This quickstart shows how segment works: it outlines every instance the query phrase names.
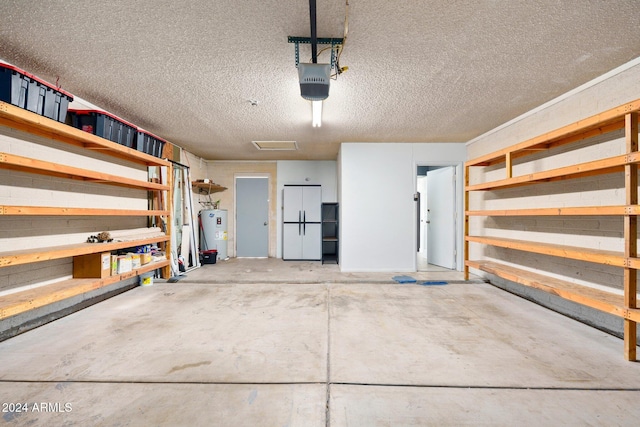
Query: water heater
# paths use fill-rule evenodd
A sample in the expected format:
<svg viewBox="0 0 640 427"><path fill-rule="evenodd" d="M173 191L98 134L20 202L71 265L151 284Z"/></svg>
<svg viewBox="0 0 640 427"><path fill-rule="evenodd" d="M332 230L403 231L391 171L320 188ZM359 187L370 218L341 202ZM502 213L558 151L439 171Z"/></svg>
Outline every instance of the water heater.
<svg viewBox="0 0 640 427"><path fill-rule="evenodd" d="M223 260L228 257L227 246L227 210L214 209L212 210L203 210L199 213L202 226L200 240L200 250L206 250L217 249L217 260Z"/></svg>

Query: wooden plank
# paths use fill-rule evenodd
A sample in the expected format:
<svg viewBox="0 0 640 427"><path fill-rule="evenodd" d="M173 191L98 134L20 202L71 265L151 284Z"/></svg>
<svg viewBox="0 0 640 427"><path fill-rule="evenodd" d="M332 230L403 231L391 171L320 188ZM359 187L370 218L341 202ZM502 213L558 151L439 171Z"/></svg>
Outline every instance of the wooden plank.
<svg viewBox="0 0 640 427"><path fill-rule="evenodd" d="M50 284L48 285L11 294L0 297L0 320L57 302L125 280L156 269L163 268L170 262L167 260L163 260L145 265L130 272L108 277L101 279L73 279Z"/></svg>
<svg viewBox="0 0 640 427"><path fill-rule="evenodd" d="M565 258L572 259L613 266L624 267L630 264L630 260L624 256L624 253L620 252L591 249L552 244L531 242L513 239L482 236L467 236L466 241L473 242L499 247ZM635 258L634 266L638 266L638 260Z"/></svg>
<svg viewBox="0 0 640 427"><path fill-rule="evenodd" d="M512 147L508 147L507 150L516 150L507 152L512 160L545 151L561 146L570 144L582 140L605 134L611 132L619 130L624 128L624 120L620 119L612 123L600 126L575 135L570 135L563 138L551 141L544 141L535 146L521 149L519 149ZM506 155L504 158L500 156L501 157L472 166L489 166L506 162Z"/></svg>
<svg viewBox="0 0 640 427"><path fill-rule="evenodd" d="M0 206L0 215L11 216L62 216L148 216L169 215L169 211L157 210L139 210L117 209L80 208L60 207L21 206L20 206Z"/></svg>
<svg viewBox="0 0 640 427"><path fill-rule="evenodd" d="M477 191L503 188L501 189L509 188L541 182L546 182L572 179L589 176L620 172L624 172L624 166L630 164L637 165L640 161L640 153L633 153L568 166L524 175L500 180L470 185L466 187L466 191Z"/></svg>
<svg viewBox="0 0 640 427"><path fill-rule="evenodd" d="M624 305L623 296L577 284L540 274L490 261L467 261L468 267L489 273L507 280L544 291L574 302L626 319L640 321L640 309L627 310Z"/></svg>
<svg viewBox="0 0 640 427"><path fill-rule="evenodd" d="M138 180L96 171L63 165L56 163L0 152L0 168L51 176L97 183L149 190L168 190L167 186L156 183Z"/></svg>
<svg viewBox="0 0 640 427"><path fill-rule="evenodd" d="M506 178L508 179L513 177L513 161L512 152L507 152L505 158L505 162Z"/></svg>
<svg viewBox="0 0 640 427"><path fill-rule="evenodd" d="M503 149L469 160L466 164L470 166L483 166L491 164L497 161L504 161L508 152L516 152L536 148L546 148L559 145L565 139L569 139L569 142L574 142L585 137L595 136L599 129L621 129L624 125L624 118L627 113L640 111L640 99L638 99L565 126Z"/></svg>
<svg viewBox="0 0 640 427"><path fill-rule="evenodd" d="M227 188L211 182L207 183L202 182L198 181L192 181L192 187L193 191L200 194L209 194L218 192L225 191Z"/></svg>
<svg viewBox="0 0 640 427"><path fill-rule="evenodd" d="M8 127L73 145L83 147L88 149L97 148L111 156L151 166L167 166L170 162L116 143L65 124L45 117L7 103L0 101L0 124Z"/></svg>
<svg viewBox="0 0 640 427"><path fill-rule="evenodd" d="M637 257L638 223L638 217L635 215L625 215L624 221L625 257L629 259ZM624 304L626 308L633 309L637 308L637 270L629 266L625 266L624 271ZM625 140L627 153L634 153L638 151L638 112L633 112L626 115L625 120ZM638 203L638 169L633 165L625 165L625 183L626 203L629 205ZM637 324L633 321L629 319L625 319L624 324L624 336L625 358L628 360L636 360L637 335Z"/></svg>
<svg viewBox="0 0 640 427"><path fill-rule="evenodd" d="M550 208L511 209L499 210L486 210L466 211L466 215L473 216L611 216L640 215L640 206L636 204L628 206L623 205L617 206L596 206L574 207Z"/></svg>
<svg viewBox="0 0 640 427"><path fill-rule="evenodd" d="M37 262L64 258L100 252L111 251L150 244L169 241L170 237L167 235L158 237L139 239L134 241L103 243L82 243L27 250L0 252L0 267L6 267Z"/></svg>

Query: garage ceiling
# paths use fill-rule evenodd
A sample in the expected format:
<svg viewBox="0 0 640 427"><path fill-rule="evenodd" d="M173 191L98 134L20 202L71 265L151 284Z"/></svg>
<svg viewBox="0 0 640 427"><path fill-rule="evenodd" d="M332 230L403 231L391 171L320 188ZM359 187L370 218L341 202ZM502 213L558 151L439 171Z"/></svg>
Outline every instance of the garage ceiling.
<svg viewBox="0 0 640 427"><path fill-rule="evenodd" d="M309 36L309 3L305 0L193 0L189 1L139 0L88 2L84 0L51 0L47 1L3 0L0 4L0 58L54 83L58 81L62 88L207 159L248 160L299 159L335 159L340 142L465 142L640 55L640 16L637 0L349 0L349 33L340 64L350 69L332 82L320 129L311 127L311 105L300 97L293 45L287 42L287 36ZM345 0L317 0L318 37L342 37L344 30ZM298 151L257 150L252 141L297 141ZM310 47L301 45L301 61L309 63ZM328 62L328 56L322 54L318 62Z"/></svg>

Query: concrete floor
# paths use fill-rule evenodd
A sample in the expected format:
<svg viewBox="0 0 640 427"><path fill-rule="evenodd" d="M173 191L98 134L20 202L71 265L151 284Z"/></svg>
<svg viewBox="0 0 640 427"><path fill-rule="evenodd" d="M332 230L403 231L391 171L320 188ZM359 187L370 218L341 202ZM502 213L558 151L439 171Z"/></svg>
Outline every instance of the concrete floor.
<svg viewBox="0 0 640 427"><path fill-rule="evenodd" d="M478 281L464 283L459 272L423 272L411 275L422 280L450 280L447 285L394 284L391 273L341 274L336 266L271 260L230 260L193 271L177 283L157 282L151 287L140 287L29 332L0 343L0 425L18 426L87 425L130 426L291 426L556 425L637 425L640 418L640 363L624 362L621 340Z"/></svg>

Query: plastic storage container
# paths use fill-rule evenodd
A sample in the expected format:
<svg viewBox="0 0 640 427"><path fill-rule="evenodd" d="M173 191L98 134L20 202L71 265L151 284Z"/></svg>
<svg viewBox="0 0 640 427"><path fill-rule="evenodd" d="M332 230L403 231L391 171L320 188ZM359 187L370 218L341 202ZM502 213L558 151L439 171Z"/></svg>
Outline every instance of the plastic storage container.
<svg viewBox="0 0 640 427"><path fill-rule="evenodd" d="M152 286L153 284L154 273L152 272L146 272L148 273L144 273L139 276L139 285L142 286Z"/></svg>
<svg viewBox="0 0 640 427"><path fill-rule="evenodd" d="M4 63L0 63L0 100L17 106L60 122L65 122L69 103L73 101L72 95L48 83L29 73L9 64Z"/></svg>
<svg viewBox="0 0 640 427"><path fill-rule="evenodd" d="M200 252L201 262L203 264L215 264L217 259L217 250L213 249L215 250L205 250Z"/></svg>
<svg viewBox="0 0 640 427"><path fill-rule="evenodd" d="M166 141L142 129L138 129L136 137L136 150L149 154L159 158L162 158L163 149Z"/></svg>
<svg viewBox="0 0 640 427"><path fill-rule="evenodd" d="M105 111L99 110L80 110L70 109L69 112L72 126L87 132L92 133L101 137L128 147L134 148L134 138L137 131L137 127Z"/></svg>

